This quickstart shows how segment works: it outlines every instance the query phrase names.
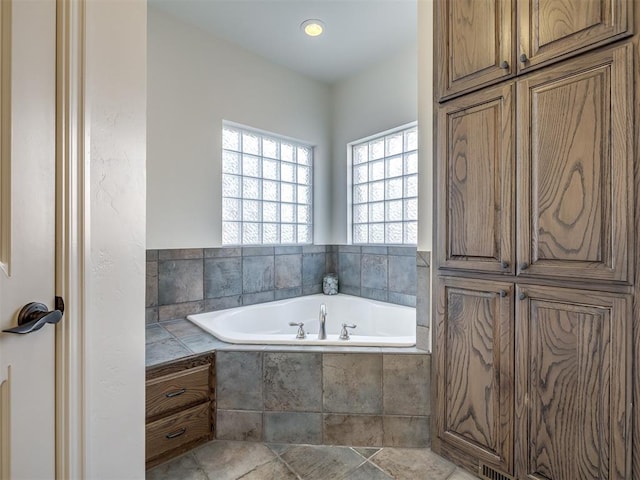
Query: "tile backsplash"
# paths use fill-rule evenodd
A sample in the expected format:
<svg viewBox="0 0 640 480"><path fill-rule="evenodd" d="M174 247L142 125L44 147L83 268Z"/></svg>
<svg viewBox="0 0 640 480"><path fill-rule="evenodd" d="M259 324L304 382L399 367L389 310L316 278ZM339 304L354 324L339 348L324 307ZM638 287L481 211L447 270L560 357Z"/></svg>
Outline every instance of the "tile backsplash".
<svg viewBox="0 0 640 480"><path fill-rule="evenodd" d="M337 272L340 292L403 305L416 306L417 267L416 269L416 247L301 246L147 250L146 322L150 323L178 318L191 314L277 300L322 292L322 279L326 273Z"/></svg>

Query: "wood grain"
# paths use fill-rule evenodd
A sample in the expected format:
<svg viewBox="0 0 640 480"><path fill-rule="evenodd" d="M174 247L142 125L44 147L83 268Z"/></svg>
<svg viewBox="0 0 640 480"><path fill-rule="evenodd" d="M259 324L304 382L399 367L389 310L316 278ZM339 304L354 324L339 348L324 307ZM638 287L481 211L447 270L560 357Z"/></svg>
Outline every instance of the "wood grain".
<svg viewBox="0 0 640 480"><path fill-rule="evenodd" d="M439 108L438 118L439 132L437 155L439 164L438 181L439 255L439 268L453 268L487 272L514 273L513 207L515 200L513 185L514 170L512 157L514 149L513 96L515 89L513 82L455 99ZM502 266L503 261L508 263L506 267Z"/></svg>
<svg viewBox="0 0 640 480"><path fill-rule="evenodd" d="M517 294L526 293L526 299L516 301L516 413L519 430L516 443L517 461L517 478L565 480L579 479L616 479L631 478L628 460L630 453L629 430L630 412L626 409L632 395L629 388L631 371L630 364L630 297L617 295L547 287L519 286Z"/></svg>
<svg viewBox="0 0 640 480"><path fill-rule="evenodd" d="M522 116L518 124L519 162L518 202L519 218L518 261L530 265L517 273L522 276L538 275L552 277L564 276L595 280L629 281L629 231L632 216L631 147L629 140L633 128L631 97L632 81L629 76L631 63L631 45L624 45L586 55L560 65L535 73L518 82L518 109Z"/></svg>
<svg viewBox="0 0 640 480"><path fill-rule="evenodd" d="M152 417L209 400L210 388L209 389L210 363L147 381L146 386L146 417Z"/></svg>
<svg viewBox="0 0 640 480"><path fill-rule="evenodd" d="M436 360L438 367L436 407L436 434L441 443L436 448L440 453L445 452L449 446L472 455L502 471L510 472L512 468L513 372L512 283L498 284L476 280L445 278L440 279L438 286L437 340L439 347ZM500 291L504 291L505 296L500 296Z"/></svg>
<svg viewBox="0 0 640 480"><path fill-rule="evenodd" d="M518 62L518 73L522 73L555 61L579 54L632 34L633 32L631 17L633 0L532 0L518 3L518 25L519 47L518 56L523 53L527 56L527 63Z"/></svg>

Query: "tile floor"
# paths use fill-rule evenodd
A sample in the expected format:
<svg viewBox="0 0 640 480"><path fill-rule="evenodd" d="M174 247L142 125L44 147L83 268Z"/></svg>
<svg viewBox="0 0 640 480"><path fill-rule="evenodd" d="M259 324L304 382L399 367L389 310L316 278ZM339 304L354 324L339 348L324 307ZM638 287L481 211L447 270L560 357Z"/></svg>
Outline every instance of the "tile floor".
<svg viewBox="0 0 640 480"><path fill-rule="evenodd" d="M428 449L378 448L361 448L315 445L289 445L215 440L147 472L146 480L335 480L472 480L476 478L435 454Z"/></svg>

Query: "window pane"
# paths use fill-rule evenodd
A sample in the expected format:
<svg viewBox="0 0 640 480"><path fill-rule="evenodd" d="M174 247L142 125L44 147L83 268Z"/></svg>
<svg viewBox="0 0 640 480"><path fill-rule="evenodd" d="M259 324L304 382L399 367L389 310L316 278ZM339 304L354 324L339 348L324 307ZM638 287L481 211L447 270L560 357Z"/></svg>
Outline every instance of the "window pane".
<svg viewBox="0 0 640 480"><path fill-rule="evenodd" d="M282 204L281 207L281 220L282 222L291 223L295 222L295 219L294 206L290 204Z"/></svg>
<svg viewBox="0 0 640 480"><path fill-rule="evenodd" d="M281 227L281 242L284 243L295 243L295 240L294 225L286 224L282 224Z"/></svg>
<svg viewBox="0 0 640 480"><path fill-rule="evenodd" d="M278 228L278 224L263 224L263 230L262 235L264 244L274 244L279 242Z"/></svg>
<svg viewBox="0 0 640 480"><path fill-rule="evenodd" d="M380 201L384 200L384 181L380 181L370 184L369 189L369 201L373 202Z"/></svg>
<svg viewBox="0 0 640 480"><path fill-rule="evenodd" d="M304 243L309 241L310 237L310 231L309 226L305 225L298 225L297 230L298 242L300 243Z"/></svg>
<svg viewBox="0 0 640 480"><path fill-rule="evenodd" d="M245 132L242 136L242 149L244 153L259 155L260 153L260 138L255 134Z"/></svg>
<svg viewBox="0 0 640 480"><path fill-rule="evenodd" d="M383 160L379 161L370 163L370 178L372 181L384 179L385 175L385 165Z"/></svg>
<svg viewBox="0 0 640 480"><path fill-rule="evenodd" d="M232 222L223 222L222 229L222 238L223 244L240 244L240 223Z"/></svg>
<svg viewBox="0 0 640 480"><path fill-rule="evenodd" d="M359 225L355 225L354 228L354 243L367 243L368 239L367 235L368 229L368 225L366 224L363 224Z"/></svg>
<svg viewBox="0 0 640 480"><path fill-rule="evenodd" d="M403 239L403 223L390 223L386 225L386 243L402 243Z"/></svg>
<svg viewBox="0 0 640 480"><path fill-rule="evenodd" d="M278 158L278 143L276 140L269 138L263 138L262 147L262 152L263 156L276 159Z"/></svg>
<svg viewBox="0 0 640 480"><path fill-rule="evenodd" d="M294 168L293 164L286 163L282 163L281 166L281 179L282 181L291 182L293 183L295 181Z"/></svg>
<svg viewBox="0 0 640 480"><path fill-rule="evenodd" d="M311 182L311 177L310 173L311 171L309 167L302 166L298 166L297 171L297 182L301 184L309 185Z"/></svg>
<svg viewBox="0 0 640 480"><path fill-rule="evenodd" d="M369 243L384 243L384 224L371 224L369 227Z"/></svg>
<svg viewBox="0 0 640 480"><path fill-rule="evenodd" d="M243 155L243 169L242 174L246 176L259 177L260 175L260 158L255 156Z"/></svg>
<svg viewBox="0 0 640 480"><path fill-rule="evenodd" d="M302 205L298 205L297 208L298 222L302 223L311 224L311 211L309 207L310 206Z"/></svg>
<svg viewBox="0 0 640 480"><path fill-rule="evenodd" d="M244 177L243 180L243 190L242 197L250 199L260 199L260 181L259 179Z"/></svg>
<svg viewBox="0 0 640 480"><path fill-rule="evenodd" d="M406 173L407 174L414 174L418 172L418 157L416 152L405 155Z"/></svg>
<svg viewBox="0 0 640 480"><path fill-rule="evenodd" d="M367 205L354 205L353 210L353 221L356 223L366 223L368 220L368 209Z"/></svg>
<svg viewBox="0 0 640 480"><path fill-rule="evenodd" d="M386 221L403 221L403 200L394 200L396 201L386 202Z"/></svg>
<svg viewBox="0 0 640 480"><path fill-rule="evenodd" d="M310 148L302 147L298 147L297 150L297 162L301 164L308 165L310 164L311 154L311 150Z"/></svg>
<svg viewBox="0 0 640 480"><path fill-rule="evenodd" d="M264 180L263 183L263 200L278 201L279 199L279 189L280 185L279 182Z"/></svg>
<svg viewBox="0 0 640 480"><path fill-rule="evenodd" d="M275 180L279 180L279 166L280 162L276 161L268 160L263 160L263 178L268 179Z"/></svg>
<svg viewBox="0 0 640 480"><path fill-rule="evenodd" d="M353 203L362 203L367 202L368 198L368 185L364 184L366 185L358 185L354 186L354 190Z"/></svg>
<svg viewBox="0 0 640 480"><path fill-rule="evenodd" d="M263 202L263 222L279 222L279 204L274 202Z"/></svg>
<svg viewBox="0 0 640 480"><path fill-rule="evenodd" d="M354 146L353 163L358 164L368 161L368 144L363 144L355 147Z"/></svg>
<svg viewBox="0 0 640 480"><path fill-rule="evenodd" d="M368 178L368 165L365 164L354 168L354 183L358 184L361 183L367 182Z"/></svg>
<svg viewBox="0 0 640 480"><path fill-rule="evenodd" d="M288 202L293 203L294 201L294 186L291 184L281 184L281 201L284 202Z"/></svg>
<svg viewBox="0 0 640 480"><path fill-rule="evenodd" d="M261 229L261 224L257 223L248 223L244 222L242 225L242 244L257 244L261 243L261 235L260 237Z"/></svg>
<svg viewBox="0 0 640 480"><path fill-rule="evenodd" d="M281 146L281 158L282 160L291 162L295 161L294 154L294 150L295 152L294 146L288 143L282 143Z"/></svg>
<svg viewBox="0 0 640 480"><path fill-rule="evenodd" d="M238 199L230 198L223 198L223 220L240 221L240 202Z"/></svg>
<svg viewBox="0 0 640 480"><path fill-rule="evenodd" d="M386 180L386 199L393 199L402 198L402 187L403 185L402 178L395 178L397 179Z"/></svg>
<svg viewBox="0 0 640 480"><path fill-rule="evenodd" d="M398 155L387 159L387 167L386 176L387 178L392 177L401 176L403 173L403 160L402 156Z"/></svg>
<svg viewBox="0 0 640 480"><path fill-rule="evenodd" d="M417 222L409 222L405 224L404 243L415 244L417 243Z"/></svg>
<svg viewBox="0 0 640 480"><path fill-rule="evenodd" d="M303 204L309 204L311 203L310 198L311 191L310 187L302 185L297 186L297 202Z"/></svg>
<svg viewBox="0 0 640 480"><path fill-rule="evenodd" d="M416 174L405 178L404 197L416 197L418 193L417 186L417 178Z"/></svg>
<svg viewBox="0 0 640 480"><path fill-rule="evenodd" d="M228 197L240 197L240 177L231 175L223 174L223 196Z"/></svg>
<svg viewBox="0 0 640 480"><path fill-rule="evenodd" d="M415 127L410 129L405 132L405 146L404 150L406 151L417 150L418 145L417 144L417 127Z"/></svg>
<svg viewBox="0 0 640 480"><path fill-rule="evenodd" d="M240 147L239 148L240 140L240 133L236 130L228 128L223 128L223 149L239 151Z"/></svg>
<svg viewBox="0 0 640 480"><path fill-rule="evenodd" d="M257 201L247 200L242 201L242 220L246 222L257 222L261 221L261 202Z"/></svg>
<svg viewBox="0 0 640 480"><path fill-rule="evenodd" d="M239 154L235 152L223 151L222 168L223 173L240 174L240 167Z"/></svg>
<svg viewBox="0 0 640 480"><path fill-rule="evenodd" d="M386 137L386 153L385 151L386 156L390 156L395 155L402 153L403 147L403 132L399 132Z"/></svg>
<svg viewBox="0 0 640 480"><path fill-rule="evenodd" d="M383 222L385 219L385 206L384 202L375 203L369 204L370 216L370 222Z"/></svg>
<svg viewBox="0 0 640 480"><path fill-rule="evenodd" d="M374 160L379 159L384 157L384 139L380 139L370 143L369 148L370 156L370 160Z"/></svg>
<svg viewBox="0 0 640 480"><path fill-rule="evenodd" d="M413 198L415 199L405 200L404 220L418 220L417 211L417 199Z"/></svg>

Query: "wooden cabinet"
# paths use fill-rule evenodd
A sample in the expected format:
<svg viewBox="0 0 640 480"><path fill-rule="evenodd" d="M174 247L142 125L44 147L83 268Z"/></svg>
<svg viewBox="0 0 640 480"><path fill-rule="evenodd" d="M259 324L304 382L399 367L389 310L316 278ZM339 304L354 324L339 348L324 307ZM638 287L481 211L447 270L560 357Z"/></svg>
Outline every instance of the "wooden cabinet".
<svg viewBox="0 0 640 480"><path fill-rule="evenodd" d="M436 88L438 97L442 100L500 81L514 74L518 75L548 64L589 50L632 34L633 0L443 0L436 2L436 34L438 75Z"/></svg>
<svg viewBox="0 0 640 480"><path fill-rule="evenodd" d="M522 277L559 278L581 278L586 280L631 283L633 270L632 242L633 208L633 111L632 44L624 44L575 58L524 77L454 99L439 106L437 147L438 183L438 268L493 273L517 274ZM513 83L517 86L517 119L512 106ZM515 169L515 139L517 130L517 164Z"/></svg>
<svg viewBox="0 0 640 480"><path fill-rule="evenodd" d="M631 403L631 301L629 296L598 292L525 285L518 287L516 306L516 417L515 442L517 478L562 480L583 479L630 479L631 412L628 407Z"/></svg>
<svg viewBox="0 0 640 480"><path fill-rule="evenodd" d="M146 394L146 467L150 468L213 438L215 413L215 357L211 354L206 354L147 369Z"/></svg>
<svg viewBox="0 0 640 480"><path fill-rule="evenodd" d="M515 198L513 189L515 138L514 111L515 105L515 87L513 81L502 85L461 97L440 106L438 116L438 136L437 147L438 169L438 204L439 266L443 268L457 268L484 272L505 273L514 273L514 232L513 209Z"/></svg>
<svg viewBox="0 0 640 480"><path fill-rule="evenodd" d="M513 460L513 325L512 321L513 303L513 285L509 283L497 283L478 280L449 278L440 278L437 291L436 342L437 347L435 351L437 367L433 387L435 391L435 434L432 442L435 451L464 452L483 463L501 471L512 472ZM467 463L468 469L477 470L477 465Z"/></svg>

